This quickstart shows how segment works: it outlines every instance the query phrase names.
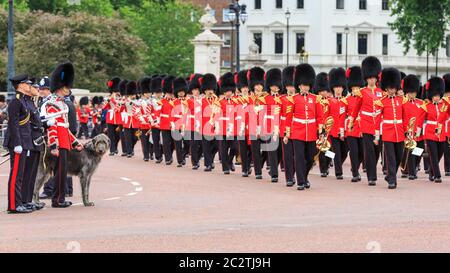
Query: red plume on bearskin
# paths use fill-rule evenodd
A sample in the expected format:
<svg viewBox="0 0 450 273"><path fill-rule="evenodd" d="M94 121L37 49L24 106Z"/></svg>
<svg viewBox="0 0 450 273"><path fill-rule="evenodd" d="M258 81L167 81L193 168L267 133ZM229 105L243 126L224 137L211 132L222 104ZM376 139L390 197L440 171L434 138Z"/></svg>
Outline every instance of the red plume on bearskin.
<svg viewBox="0 0 450 273"><path fill-rule="evenodd" d="M112 88L114 83L112 82L114 81L108 81L107 86L109 87L107 88Z"/></svg>
<svg viewBox="0 0 450 273"><path fill-rule="evenodd" d="M348 79L350 76L351 72L351 68L348 68L346 71L346 78Z"/></svg>

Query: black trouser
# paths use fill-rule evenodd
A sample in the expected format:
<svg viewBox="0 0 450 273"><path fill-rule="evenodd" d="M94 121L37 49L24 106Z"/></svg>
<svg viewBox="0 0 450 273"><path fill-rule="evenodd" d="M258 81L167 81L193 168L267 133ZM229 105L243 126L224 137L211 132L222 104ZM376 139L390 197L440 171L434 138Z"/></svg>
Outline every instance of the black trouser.
<svg viewBox="0 0 450 273"><path fill-rule="evenodd" d="M386 161L385 162L387 174L386 179L387 180L389 184L397 184L397 172L401 162L403 153L404 146L404 142L395 143L393 142L386 142L386 140L383 144L384 148L384 152Z"/></svg>
<svg viewBox="0 0 450 273"><path fill-rule="evenodd" d="M236 141L233 139L227 139L226 136L222 136L222 140L219 141L221 153L221 157L222 169L225 173L225 171L230 171L231 167L233 164L233 156L234 158L233 152L236 148Z"/></svg>
<svg viewBox="0 0 450 273"><path fill-rule="evenodd" d="M173 161L173 153L174 143L171 130L161 130L161 132L163 143L163 151L165 159L165 162L168 162Z"/></svg>
<svg viewBox="0 0 450 273"><path fill-rule="evenodd" d="M249 150L249 146L247 140L243 139L245 140L239 140L238 143L239 149L239 153L241 158L241 162L242 172L245 173L249 173L250 169L251 159L251 147Z"/></svg>
<svg viewBox="0 0 450 273"><path fill-rule="evenodd" d="M22 188L24 185L24 176L25 172L26 164L27 151L25 150L20 154L15 153L13 149L9 149L10 157L10 172L8 186L8 211L16 211L17 207L22 205L25 203L22 197Z"/></svg>
<svg viewBox="0 0 450 273"><path fill-rule="evenodd" d="M56 162L56 166L54 172L55 190L53 194L52 201L53 204L66 202L65 201L66 188L67 176L67 162L68 150L66 149L61 149L60 147L59 151L59 155Z"/></svg>
<svg viewBox="0 0 450 273"><path fill-rule="evenodd" d="M331 137L332 146L332 150L335 154L334 163L335 172L336 176L342 176L343 174L342 166L346 159L348 154L348 147L346 141L343 141L339 138Z"/></svg>
<svg viewBox="0 0 450 273"><path fill-rule="evenodd" d="M314 161L314 156L317 154L316 141L308 142L297 140L293 140L294 151L295 157L295 166L297 181L298 185L305 185L308 181L308 177L309 173L312 168Z"/></svg>
<svg viewBox="0 0 450 273"><path fill-rule="evenodd" d="M127 154L127 148L126 139L125 134L126 136L125 131L126 129L121 126L120 139L122 151L122 154Z"/></svg>
<svg viewBox="0 0 450 273"><path fill-rule="evenodd" d="M93 138L102 133L102 125L100 124L94 124L94 126L93 130L91 134L91 138Z"/></svg>
<svg viewBox="0 0 450 273"><path fill-rule="evenodd" d="M445 173L449 173L450 171L450 146L448 142L445 142L444 159L444 167Z"/></svg>
<svg viewBox="0 0 450 273"><path fill-rule="evenodd" d="M162 150L161 141L161 130L157 128L152 128L152 133L153 147L156 161L162 159L163 154Z"/></svg>
<svg viewBox="0 0 450 273"><path fill-rule="evenodd" d="M423 155L419 157L415 157L415 173L417 176L417 172L420 167L420 163L423 157ZM418 141L417 143L417 147L424 149L425 143L424 145L425 141L423 139L422 141ZM424 161L425 163L425 159L424 157ZM424 152L425 154L425 149Z"/></svg>
<svg viewBox="0 0 450 273"><path fill-rule="evenodd" d="M40 152L38 151L30 151L30 155L26 157L26 165L24 177L24 182L22 188L22 199L23 203L30 203L32 202L34 190L36 179L39 163L40 156Z"/></svg>
<svg viewBox="0 0 450 273"><path fill-rule="evenodd" d="M365 167L367 171L368 182L369 181L377 181L377 169L376 171L378 159L376 155L376 146L374 143L375 136L373 135L367 134L363 134L363 139L364 161Z"/></svg>
<svg viewBox="0 0 450 273"><path fill-rule="evenodd" d="M86 123L80 123L80 127L77 138L81 138L84 134L85 138L89 138L88 124Z"/></svg>
<svg viewBox="0 0 450 273"><path fill-rule="evenodd" d="M424 165L424 169L425 171L429 171L430 169L430 165L431 165L430 161L430 157L429 156L427 157L423 157ZM423 141L424 145L423 143L424 146L423 146L426 152L429 154L428 143L427 145L425 140Z"/></svg>
<svg viewBox="0 0 450 273"><path fill-rule="evenodd" d="M331 159L330 158L325 156L325 153L321 152L319 152L319 165L320 173L323 174L327 174L329 173L329 169L331 161Z"/></svg>
<svg viewBox="0 0 450 273"><path fill-rule="evenodd" d="M110 147L110 152L113 153L117 153L118 151L118 144L120 140L120 133L117 131L120 127L117 125L111 124L107 124L107 128L108 136L111 142Z"/></svg>
<svg viewBox="0 0 450 273"><path fill-rule="evenodd" d="M292 182L294 181L295 169L294 154L294 150L293 141L289 140L287 144L283 144L283 158L285 171L286 181L288 182Z"/></svg>
<svg viewBox="0 0 450 273"><path fill-rule="evenodd" d="M270 168L270 176L273 178L278 178L279 175L278 170L280 164L282 160L282 146L281 144L283 140L279 138L275 141L274 141L272 137L271 137L269 141L266 145L268 145L269 149L269 151L267 151L268 155L268 160Z"/></svg>
<svg viewBox="0 0 450 273"><path fill-rule="evenodd" d="M137 141L136 133L137 129L131 128L126 128L125 130L124 128L125 134L125 140L126 154L131 155L135 154L134 153L134 148Z"/></svg>
<svg viewBox="0 0 450 273"><path fill-rule="evenodd" d="M203 153L204 157L204 163L205 167L212 167L213 162L214 164L215 151L217 151L217 147L216 140L212 137L208 136L207 138L203 137L202 144Z"/></svg>
<svg viewBox="0 0 450 273"><path fill-rule="evenodd" d="M443 156L445 148L446 142L439 142L428 140L426 140L427 142L429 152L430 166L430 176L432 176L436 179L441 178L441 174L439 164L440 161Z"/></svg>
<svg viewBox="0 0 450 273"><path fill-rule="evenodd" d="M47 181L44 185L44 188L43 193L47 195L48 196L53 196L55 188L55 178L53 177ZM69 194L73 194L73 180L72 176L68 176L67 178L66 187L66 193Z"/></svg>
<svg viewBox="0 0 450 273"><path fill-rule="evenodd" d="M144 159L150 159L150 136L148 128L140 131L142 132L140 138L142 148L143 156Z"/></svg>
<svg viewBox="0 0 450 273"><path fill-rule="evenodd" d="M413 151L411 150L407 150L405 147L403 153L406 155L407 152L408 161L406 166L406 170L404 171L405 175L406 173L410 176L415 176L417 173L417 163L419 162L416 160L421 158L412 154ZM403 158L402 159L403 161Z"/></svg>
<svg viewBox="0 0 450 273"><path fill-rule="evenodd" d="M362 138L351 137L347 137L347 146L348 146L351 165L352 176L355 178L359 176L360 176L359 170L364 158L363 147L363 143Z"/></svg>
<svg viewBox="0 0 450 273"><path fill-rule="evenodd" d="M178 164L182 164L186 162L185 161L187 155L186 150L186 146L188 141L184 139L183 134L182 136L181 130L177 130L179 131L172 131L172 134L174 135L171 135L175 145L175 148L177 159Z"/></svg>
<svg viewBox="0 0 450 273"><path fill-rule="evenodd" d="M193 166L195 166L199 165L199 163L201 155L202 137L200 133L193 131L190 132L191 140L190 146L191 154L191 161Z"/></svg>
<svg viewBox="0 0 450 273"><path fill-rule="evenodd" d="M263 154L261 152L261 141L260 139L256 139L256 137L251 137L251 150L253 161L253 163L255 171L255 175L262 175L263 158Z"/></svg>

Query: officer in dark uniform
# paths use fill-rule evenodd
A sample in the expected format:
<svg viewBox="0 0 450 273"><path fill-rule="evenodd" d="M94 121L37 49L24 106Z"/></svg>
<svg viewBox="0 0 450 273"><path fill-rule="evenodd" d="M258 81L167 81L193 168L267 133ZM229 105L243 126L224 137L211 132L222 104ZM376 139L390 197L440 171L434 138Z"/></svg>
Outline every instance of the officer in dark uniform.
<svg viewBox="0 0 450 273"><path fill-rule="evenodd" d="M24 177L26 166L27 153L33 148L30 123L30 113L26 106L24 99L24 95L30 94L31 90L31 83L29 80L27 75L20 75L10 79L10 80L16 91L16 96L10 103L8 107L8 127L5 136L4 147L9 150L11 167L8 185L8 213L29 213L33 211L24 206L24 201L22 197L22 188L24 185Z"/></svg>
<svg viewBox="0 0 450 273"><path fill-rule="evenodd" d="M45 203L32 203L33 195L39 162L41 152L44 152L44 143L45 143L43 134L44 130L41 120L39 111L36 105L36 100L40 94L38 90L39 86L35 80L32 80L33 84L31 88L31 94L23 96L25 106L30 114L30 122L32 142L33 144L27 156L25 163L27 167L24 174L24 181L22 189L22 200L26 209L37 210L42 209L45 205Z"/></svg>

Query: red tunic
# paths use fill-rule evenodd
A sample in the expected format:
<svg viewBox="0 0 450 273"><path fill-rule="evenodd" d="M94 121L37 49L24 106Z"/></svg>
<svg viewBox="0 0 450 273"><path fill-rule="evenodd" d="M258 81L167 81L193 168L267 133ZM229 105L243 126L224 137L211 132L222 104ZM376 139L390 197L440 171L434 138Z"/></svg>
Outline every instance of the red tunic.
<svg viewBox="0 0 450 273"><path fill-rule="evenodd" d="M133 106L131 100L127 99L126 99L124 104L122 105L121 110L121 114L123 127L129 129L134 128L133 125Z"/></svg>
<svg viewBox="0 0 450 273"><path fill-rule="evenodd" d="M193 97L188 100L188 105L189 111L187 115L186 126L186 130L189 131L193 131L199 133L203 132L202 131L202 98L196 98Z"/></svg>
<svg viewBox="0 0 450 273"><path fill-rule="evenodd" d="M347 117L345 124L345 128L346 134L345 132L346 137L353 137L360 138L363 136L362 135L360 127L360 116L358 115L354 121L353 127L350 131L349 124L349 120ZM355 107L356 107L357 98L355 95L351 95L346 98L346 99L348 103L347 106L347 116L351 116L353 113Z"/></svg>
<svg viewBox="0 0 450 273"><path fill-rule="evenodd" d="M292 113L287 115L286 125L286 133L291 139L309 142L316 141L318 138L318 128L323 125L323 121L324 113L323 107L320 102L320 97L312 94L304 95L298 94L294 96L294 105Z"/></svg>
<svg viewBox="0 0 450 273"><path fill-rule="evenodd" d="M159 113L160 123L160 129L163 130L170 130L175 129L174 126L174 118L172 115L172 110L174 109L175 105L175 99L169 99L163 98L159 103L161 106L160 115Z"/></svg>
<svg viewBox="0 0 450 273"><path fill-rule="evenodd" d="M122 124L121 111L121 107L120 105L114 96L111 96L108 103L106 103L103 109L107 109L106 122L107 124L120 125Z"/></svg>
<svg viewBox="0 0 450 273"><path fill-rule="evenodd" d="M219 99L215 96L212 98L203 98L202 101L202 127L203 125L202 131L203 135L211 137L216 135L216 129L218 124L218 118L220 115L220 106Z"/></svg>
<svg viewBox="0 0 450 273"><path fill-rule="evenodd" d="M55 118L56 121L54 125L49 127L47 131L48 137L48 144L51 150L56 149L65 149L70 150L74 147L78 145L78 141L69 130L68 114L66 113ZM45 104L45 108L48 115L56 114L62 111L68 111L68 107L61 98L57 97L56 95L52 95L51 99Z"/></svg>
<svg viewBox="0 0 450 273"><path fill-rule="evenodd" d="M87 124L89 119L89 117L91 110L89 107L85 107L83 110L82 107L79 107L77 110L78 118L80 123L85 124Z"/></svg>
<svg viewBox="0 0 450 273"><path fill-rule="evenodd" d="M337 138L344 137L345 135L345 123L347 115L347 107L348 103L346 98L336 99L338 98L330 98L329 101L329 113L328 115L332 117L334 121L334 124L330 132L330 136Z"/></svg>
<svg viewBox="0 0 450 273"><path fill-rule="evenodd" d="M375 104L375 102L383 97L383 92L380 88L376 88L372 90L366 87L360 91L360 94L354 94L357 96L356 101L355 107L351 115L354 121L359 115L360 119L360 126L362 134L368 134L375 135L376 123L376 119L379 113Z"/></svg>
<svg viewBox="0 0 450 273"><path fill-rule="evenodd" d="M263 135L269 135L273 134L280 135L281 137L280 130L280 121L282 104L282 100L280 95L268 95L266 98L267 107L266 114L264 117L263 131Z"/></svg>
<svg viewBox="0 0 450 273"><path fill-rule="evenodd" d="M433 141L442 142L446 141L446 138L444 130L445 122L448 117L448 106L444 101L440 101L438 104L430 103L426 104L427 113L425 117L426 122L424 128L424 139ZM436 135L436 129L441 127L442 131L441 135Z"/></svg>
<svg viewBox="0 0 450 273"><path fill-rule="evenodd" d="M405 141L405 134L404 125L403 121L408 122L403 116L403 98L398 96L390 97L387 96L382 99L379 107L380 111L379 119L378 117L377 122L377 128L382 136L382 140L385 142L392 142L397 143Z"/></svg>
<svg viewBox="0 0 450 273"><path fill-rule="evenodd" d="M219 118L219 124L218 135L225 136L237 136L236 126L237 108L236 109L237 104L237 100L233 100L233 98L227 99L228 98L224 98L219 101L219 102L221 106L221 112Z"/></svg>
<svg viewBox="0 0 450 273"><path fill-rule="evenodd" d="M405 98L403 100L403 118L404 124L403 122L404 131L407 132L409 124L409 122L412 118L416 118L415 129L414 127L413 135L416 136L415 139L417 141L423 141L423 130L422 130L426 113L426 109L425 105L423 101L419 99L409 100Z"/></svg>
<svg viewBox="0 0 450 273"><path fill-rule="evenodd" d="M283 137L284 137L286 132L286 128L287 124L286 123L287 115L291 113L292 113L293 108L294 104L294 96L290 96L286 95L281 97L282 103L280 121L280 136Z"/></svg>

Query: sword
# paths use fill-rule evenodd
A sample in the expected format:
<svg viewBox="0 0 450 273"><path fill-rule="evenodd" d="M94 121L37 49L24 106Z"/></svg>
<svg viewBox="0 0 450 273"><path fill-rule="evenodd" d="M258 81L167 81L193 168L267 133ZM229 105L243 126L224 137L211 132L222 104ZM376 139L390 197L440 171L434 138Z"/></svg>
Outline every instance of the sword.
<svg viewBox="0 0 450 273"><path fill-rule="evenodd" d="M59 117L65 114L68 114L69 111L67 110L63 110L65 111L62 111L55 113L40 117L45 119L41 119L42 122L45 122L51 120L51 119Z"/></svg>
<svg viewBox="0 0 450 273"><path fill-rule="evenodd" d="M1 163L0 161L0 166L1 166L10 160L9 156L8 158L4 159Z"/></svg>

